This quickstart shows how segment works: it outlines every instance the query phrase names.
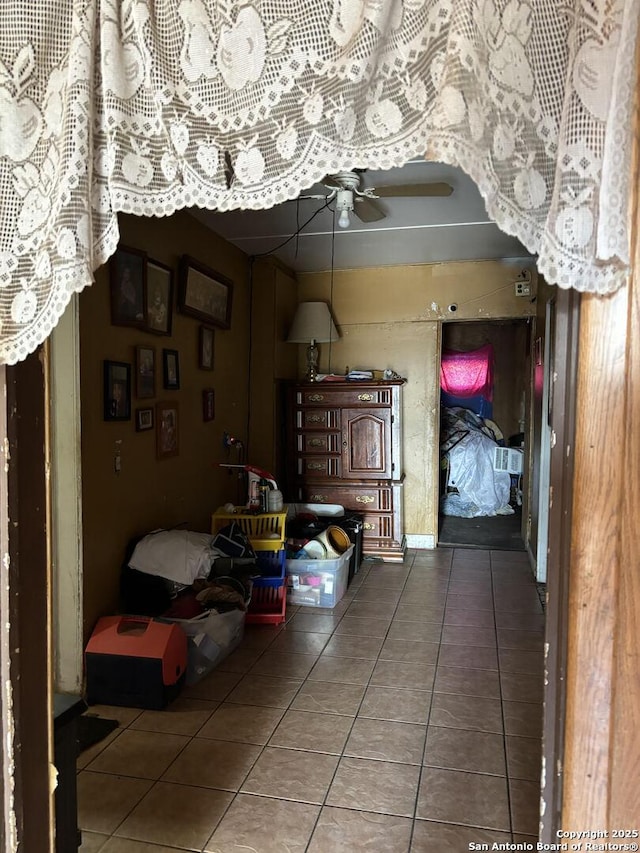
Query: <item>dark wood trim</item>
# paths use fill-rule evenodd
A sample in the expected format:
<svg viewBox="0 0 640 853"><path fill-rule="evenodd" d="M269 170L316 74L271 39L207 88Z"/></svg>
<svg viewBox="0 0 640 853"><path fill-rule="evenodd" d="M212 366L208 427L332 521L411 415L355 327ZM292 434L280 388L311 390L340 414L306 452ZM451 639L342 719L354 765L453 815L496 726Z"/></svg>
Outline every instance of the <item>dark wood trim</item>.
<svg viewBox="0 0 640 853"><path fill-rule="evenodd" d="M21 849L28 851L46 851L52 848L53 822L53 800L48 769L52 761L51 661L50 646L50 595L47 522L49 509L46 456L48 444L45 386L46 386L46 346L6 371L8 421L7 426L10 460L8 475L10 632L16 752L15 791L17 833Z"/></svg>
<svg viewBox="0 0 640 853"><path fill-rule="evenodd" d="M17 691L16 672L12 665L11 649L15 647L11 641L11 605L14 597L9 564L6 582L0 583L0 753L2 757L2 770L0 778L0 792L3 808L0 830L0 850L10 850L17 847L15 801L19 799L21 772L20 757L15 754L13 733L14 721L13 693ZM3 404L0 408L0 565L5 566L9 553L8 478L8 456L7 409ZM6 402L6 367L0 364L0 399Z"/></svg>
<svg viewBox="0 0 640 853"><path fill-rule="evenodd" d="M557 830L561 828L565 707L566 697L567 636L572 503L575 421L575 383L578 357L579 295L572 291L558 290L555 299L555 314L552 332L552 348L551 425L555 439L550 458L550 506L548 534L545 681L545 697L543 723L543 764L546 769L541 786L541 799L545 806L541 818L540 841L549 844L557 843Z"/></svg>

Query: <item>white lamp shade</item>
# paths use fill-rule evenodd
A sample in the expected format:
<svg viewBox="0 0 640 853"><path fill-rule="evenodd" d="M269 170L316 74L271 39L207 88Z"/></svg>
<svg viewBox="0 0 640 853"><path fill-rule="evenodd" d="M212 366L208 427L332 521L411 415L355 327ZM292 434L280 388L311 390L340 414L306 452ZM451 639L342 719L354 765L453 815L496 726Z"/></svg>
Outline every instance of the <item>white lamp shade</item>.
<svg viewBox="0 0 640 853"><path fill-rule="evenodd" d="M328 305L323 302L303 302L298 304L294 318L287 340L292 343L328 342L338 340L339 334L333 321Z"/></svg>

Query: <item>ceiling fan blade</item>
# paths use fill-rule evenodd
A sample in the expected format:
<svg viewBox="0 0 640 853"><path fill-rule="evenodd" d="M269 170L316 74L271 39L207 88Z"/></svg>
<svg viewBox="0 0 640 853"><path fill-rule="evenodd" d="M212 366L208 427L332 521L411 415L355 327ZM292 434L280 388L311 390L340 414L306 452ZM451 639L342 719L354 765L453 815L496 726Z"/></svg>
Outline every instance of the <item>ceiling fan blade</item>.
<svg viewBox="0 0 640 853"><path fill-rule="evenodd" d="M451 195L453 189L448 183L440 182L434 182L432 183L425 183L402 185L394 185L377 187L373 189L373 193L379 197L445 197Z"/></svg>
<svg viewBox="0 0 640 853"><path fill-rule="evenodd" d="M362 221L366 223L379 221L385 218L386 215L382 209L376 204L374 200L366 197L356 196L354 200L354 214Z"/></svg>
<svg viewBox="0 0 640 853"><path fill-rule="evenodd" d="M330 175L326 175L319 183L329 188L338 190L343 188L341 184L336 180L334 176Z"/></svg>

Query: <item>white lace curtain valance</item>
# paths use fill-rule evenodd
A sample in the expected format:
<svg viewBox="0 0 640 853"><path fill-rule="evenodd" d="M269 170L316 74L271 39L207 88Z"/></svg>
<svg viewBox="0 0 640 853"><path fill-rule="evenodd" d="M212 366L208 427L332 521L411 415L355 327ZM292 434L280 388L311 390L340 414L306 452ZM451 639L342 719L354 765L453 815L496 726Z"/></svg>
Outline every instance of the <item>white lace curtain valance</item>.
<svg viewBox="0 0 640 853"><path fill-rule="evenodd" d="M390 168L419 155L462 167L478 184L492 218L539 256L539 269L551 283L605 294L623 284L628 271L628 212L632 113L640 0L248 0L61 0L43 3L10 0L3 4L0 38L0 360L11 364L27 356L50 333L74 293L92 282L92 272L114 252L118 240L117 211L162 217L189 205L217 209L269 207L297 195L326 174L354 167Z"/></svg>

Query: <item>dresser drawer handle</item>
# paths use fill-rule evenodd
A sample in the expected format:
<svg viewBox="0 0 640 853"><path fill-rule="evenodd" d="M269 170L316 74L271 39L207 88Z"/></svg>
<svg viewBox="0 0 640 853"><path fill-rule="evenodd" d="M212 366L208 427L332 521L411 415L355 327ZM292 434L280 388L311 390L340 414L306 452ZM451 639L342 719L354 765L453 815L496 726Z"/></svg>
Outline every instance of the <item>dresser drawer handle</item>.
<svg viewBox="0 0 640 853"><path fill-rule="evenodd" d="M306 417L306 421L310 423L323 423L324 419L322 415L307 415Z"/></svg>
<svg viewBox="0 0 640 853"><path fill-rule="evenodd" d="M374 399L374 395L370 393L363 393L358 395L358 400L363 401L371 401Z"/></svg>
<svg viewBox="0 0 640 853"><path fill-rule="evenodd" d="M355 498L356 502L364 504L368 504L372 503L376 500L373 496L365 495L360 495Z"/></svg>
<svg viewBox="0 0 640 853"><path fill-rule="evenodd" d="M326 502L327 498L325 495L319 494L315 494L310 496L310 501L313 502Z"/></svg>
<svg viewBox="0 0 640 853"><path fill-rule="evenodd" d="M314 439L310 439L308 443L310 447L324 447L326 442L322 439L316 438Z"/></svg>
<svg viewBox="0 0 640 853"><path fill-rule="evenodd" d="M365 522L363 525L363 529L366 530L375 530L375 526L374 524L369 522Z"/></svg>
<svg viewBox="0 0 640 853"><path fill-rule="evenodd" d="M324 463L320 462L308 462L306 466L308 470L312 470L316 471L323 470L325 466Z"/></svg>
<svg viewBox="0 0 640 853"><path fill-rule="evenodd" d="M311 402L320 402L324 400L324 395L320 394L311 394L307 399Z"/></svg>

